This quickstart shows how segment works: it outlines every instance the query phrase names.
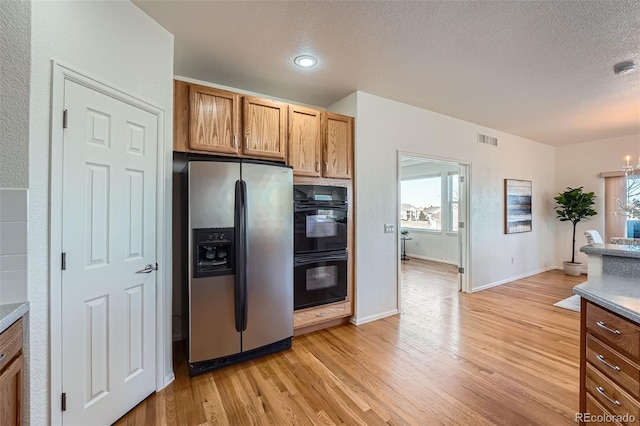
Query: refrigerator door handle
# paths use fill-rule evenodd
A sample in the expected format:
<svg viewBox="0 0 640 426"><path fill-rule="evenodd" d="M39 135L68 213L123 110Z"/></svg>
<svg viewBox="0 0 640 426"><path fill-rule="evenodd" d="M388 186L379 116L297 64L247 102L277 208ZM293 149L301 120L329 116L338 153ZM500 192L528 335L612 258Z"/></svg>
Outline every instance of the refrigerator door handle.
<svg viewBox="0 0 640 426"><path fill-rule="evenodd" d="M248 254L247 216L248 204L246 181L241 180L242 202L243 207L242 212L243 229L242 242L243 257L244 261L241 266L242 272L243 297L242 316L242 331L247 330L248 308L247 279L247 269L249 261Z"/></svg>
<svg viewBox="0 0 640 426"><path fill-rule="evenodd" d="M234 227L235 257L236 271L234 279L235 328L239 332L243 331L243 311L245 295L244 274L244 265L246 264L244 256L244 242L245 227L246 223L243 219L244 213L244 207L242 187L242 181L238 180L235 185Z"/></svg>

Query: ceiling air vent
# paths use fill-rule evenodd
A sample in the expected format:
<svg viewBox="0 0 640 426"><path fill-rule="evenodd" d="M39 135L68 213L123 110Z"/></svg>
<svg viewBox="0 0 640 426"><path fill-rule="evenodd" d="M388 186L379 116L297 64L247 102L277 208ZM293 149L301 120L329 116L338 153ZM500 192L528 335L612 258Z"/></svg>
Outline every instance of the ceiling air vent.
<svg viewBox="0 0 640 426"><path fill-rule="evenodd" d="M493 137L478 133L478 143L486 144L489 145L494 146L498 146L498 139L495 137Z"/></svg>

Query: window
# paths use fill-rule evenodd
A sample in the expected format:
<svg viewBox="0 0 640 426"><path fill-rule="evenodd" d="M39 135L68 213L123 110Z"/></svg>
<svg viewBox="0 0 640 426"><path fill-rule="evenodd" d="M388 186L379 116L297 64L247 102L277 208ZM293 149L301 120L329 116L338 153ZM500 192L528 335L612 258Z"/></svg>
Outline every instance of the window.
<svg viewBox="0 0 640 426"><path fill-rule="evenodd" d="M635 202L640 202L640 175L630 175L626 176L617 174L612 176L605 176L605 239L608 240L612 238L640 238L640 220L628 216L621 208L620 203L627 204L631 204Z"/></svg>
<svg viewBox="0 0 640 426"><path fill-rule="evenodd" d="M406 179L401 181L401 227L406 228L410 228L441 231L441 206L442 176L439 174Z"/></svg>
<svg viewBox="0 0 640 426"><path fill-rule="evenodd" d="M448 192L449 214L449 221L448 232L457 233L458 231L459 215L458 217L459 199L459 174L455 173L449 173L448 178Z"/></svg>
<svg viewBox="0 0 640 426"><path fill-rule="evenodd" d="M636 203L640 203L640 175L628 175L626 179L627 199L627 204ZM640 220L633 218L627 218L626 223L626 236L629 238L640 238Z"/></svg>

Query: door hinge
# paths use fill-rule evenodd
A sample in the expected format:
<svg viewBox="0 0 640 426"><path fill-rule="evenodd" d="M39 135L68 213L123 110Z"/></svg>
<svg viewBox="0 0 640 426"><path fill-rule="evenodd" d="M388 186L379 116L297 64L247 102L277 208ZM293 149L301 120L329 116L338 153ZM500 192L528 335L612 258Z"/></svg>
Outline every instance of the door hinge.
<svg viewBox="0 0 640 426"><path fill-rule="evenodd" d="M66 254L64 251L61 256L61 268L63 271L66 270Z"/></svg>
<svg viewBox="0 0 640 426"><path fill-rule="evenodd" d="M465 181L465 177L464 176L460 176L459 178L459 182L463 183Z"/></svg>
<svg viewBox="0 0 640 426"><path fill-rule="evenodd" d="M464 272L464 268L462 267L458 267L458 272L463 274Z"/></svg>
<svg viewBox="0 0 640 426"><path fill-rule="evenodd" d="M463 228L465 227L465 223L463 222L459 222L458 224L458 228Z"/></svg>
<svg viewBox="0 0 640 426"><path fill-rule="evenodd" d="M66 393L62 393L61 398L61 409L62 411L66 411Z"/></svg>
<svg viewBox="0 0 640 426"><path fill-rule="evenodd" d="M66 129L67 127L68 114L68 110L66 108L63 112L63 129Z"/></svg>

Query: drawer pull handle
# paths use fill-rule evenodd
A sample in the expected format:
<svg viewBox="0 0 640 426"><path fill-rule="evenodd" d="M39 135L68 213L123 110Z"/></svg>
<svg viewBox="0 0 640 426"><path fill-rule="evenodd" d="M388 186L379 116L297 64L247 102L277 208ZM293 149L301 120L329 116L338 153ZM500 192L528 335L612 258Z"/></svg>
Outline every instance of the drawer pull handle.
<svg viewBox="0 0 640 426"><path fill-rule="evenodd" d="M610 328L601 321L597 321L596 324L597 325L601 328L608 331L613 334L619 335L621 334L619 330Z"/></svg>
<svg viewBox="0 0 640 426"><path fill-rule="evenodd" d="M1 363L5 360L6 356L6 353L2 353L1 355L0 353L0 363Z"/></svg>
<svg viewBox="0 0 640 426"><path fill-rule="evenodd" d="M620 367L616 365L614 365L608 362L603 355L599 354L598 353L597 358L598 360L608 367L616 371L621 371Z"/></svg>
<svg viewBox="0 0 640 426"><path fill-rule="evenodd" d="M324 317L328 315L328 312L322 312L315 315L318 317Z"/></svg>
<svg viewBox="0 0 640 426"><path fill-rule="evenodd" d="M603 387L599 386L597 386L596 389L596 391L602 395L604 397L610 402L618 406L622 406L621 405L620 401L612 399L612 398L607 395Z"/></svg>

